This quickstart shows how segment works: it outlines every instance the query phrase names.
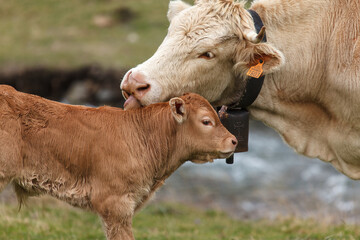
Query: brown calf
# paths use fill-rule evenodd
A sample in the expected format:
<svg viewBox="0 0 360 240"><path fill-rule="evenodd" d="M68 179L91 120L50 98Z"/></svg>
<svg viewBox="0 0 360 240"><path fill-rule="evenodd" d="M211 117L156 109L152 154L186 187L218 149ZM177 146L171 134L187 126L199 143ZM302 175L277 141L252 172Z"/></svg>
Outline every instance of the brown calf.
<svg viewBox="0 0 360 240"><path fill-rule="evenodd" d="M173 98L167 103L160 103L130 111L109 107L92 108L81 106L73 106L52 101L36 96L19 92L8 86L0 85L0 190L9 183L13 184L20 202L30 195L48 194L75 206L88 209L95 212L102 218L108 239L134 240L132 232L132 218L136 210L140 208L156 189L162 185L165 179L186 161L203 162L211 161L215 158L226 158L232 154L237 143L236 138L223 127L211 105L203 98L195 94L187 94L178 98Z"/></svg>

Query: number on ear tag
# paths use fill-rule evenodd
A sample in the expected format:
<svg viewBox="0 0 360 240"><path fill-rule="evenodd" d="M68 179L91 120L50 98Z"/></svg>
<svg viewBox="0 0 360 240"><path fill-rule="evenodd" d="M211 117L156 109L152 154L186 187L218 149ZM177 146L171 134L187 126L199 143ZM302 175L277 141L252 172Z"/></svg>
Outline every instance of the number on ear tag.
<svg viewBox="0 0 360 240"><path fill-rule="evenodd" d="M251 67L247 73L247 76L255 78L259 78L262 74L263 73L263 69L262 67L264 63L264 61L263 60L259 60L258 64L254 66Z"/></svg>

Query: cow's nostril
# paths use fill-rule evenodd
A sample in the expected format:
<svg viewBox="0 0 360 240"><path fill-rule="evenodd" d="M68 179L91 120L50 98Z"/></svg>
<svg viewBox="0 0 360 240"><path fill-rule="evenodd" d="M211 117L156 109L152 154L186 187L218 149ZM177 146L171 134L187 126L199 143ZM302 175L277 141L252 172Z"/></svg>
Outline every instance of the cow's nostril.
<svg viewBox="0 0 360 240"><path fill-rule="evenodd" d="M142 91L148 90L150 87L150 86L151 85L147 84L144 86L139 87L138 86L137 91L141 92Z"/></svg>
<svg viewBox="0 0 360 240"><path fill-rule="evenodd" d="M232 144L235 145L237 145L237 141L236 140L232 140Z"/></svg>
<svg viewBox="0 0 360 240"><path fill-rule="evenodd" d="M126 91L122 90L122 93L125 99L128 99L129 98L131 94L130 94Z"/></svg>

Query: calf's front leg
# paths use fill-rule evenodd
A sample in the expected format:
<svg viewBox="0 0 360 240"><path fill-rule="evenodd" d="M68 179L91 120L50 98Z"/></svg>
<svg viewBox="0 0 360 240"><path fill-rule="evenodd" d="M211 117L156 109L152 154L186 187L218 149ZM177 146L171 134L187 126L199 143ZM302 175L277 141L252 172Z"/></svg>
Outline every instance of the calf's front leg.
<svg viewBox="0 0 360 240"><path fill-rule="evenodd" d="M132 231L132 219L134 212L134 204L129 198L125 197L112 196L108 197L104 200L93 203L94 210L99 214L103 221L104 227L106 234L107 240L135 240Z"/></svg>
<svg viewBox="0 0 360 240"><path fill-rule="evenodd" d="M126 219L104 219L103 217L104 226L106 234L107 239L110 240L135 240L135 239L132 232L132 218Z"/></svg>

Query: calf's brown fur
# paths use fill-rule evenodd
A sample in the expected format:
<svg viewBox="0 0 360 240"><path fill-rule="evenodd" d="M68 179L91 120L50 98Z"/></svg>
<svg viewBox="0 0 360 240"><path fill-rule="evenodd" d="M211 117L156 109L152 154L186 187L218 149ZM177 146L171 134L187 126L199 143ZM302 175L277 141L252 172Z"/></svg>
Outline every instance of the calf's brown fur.
<svg viewBox="0 0 360 240"><path fill-rule="evenodd" d="M52 101L36 96L19 92L7 85L0 85L0 191L11 182L14 186L18 197L22 202L27 196L47 194L65 201L74 206L91 210L102 218L107 238L113 240L117 239L126 240L134 239L132 232L132 218L135 211L140 208L156 189L161 186L166 178L186 161L205 162L230 156L236 147L236 139L221 124L214 110L205 99L195 94L187 94L179 98L173 98L167 103L158 103L144 108L128 111L110 107L91 108L82 106L73 106Z"/></svg>

